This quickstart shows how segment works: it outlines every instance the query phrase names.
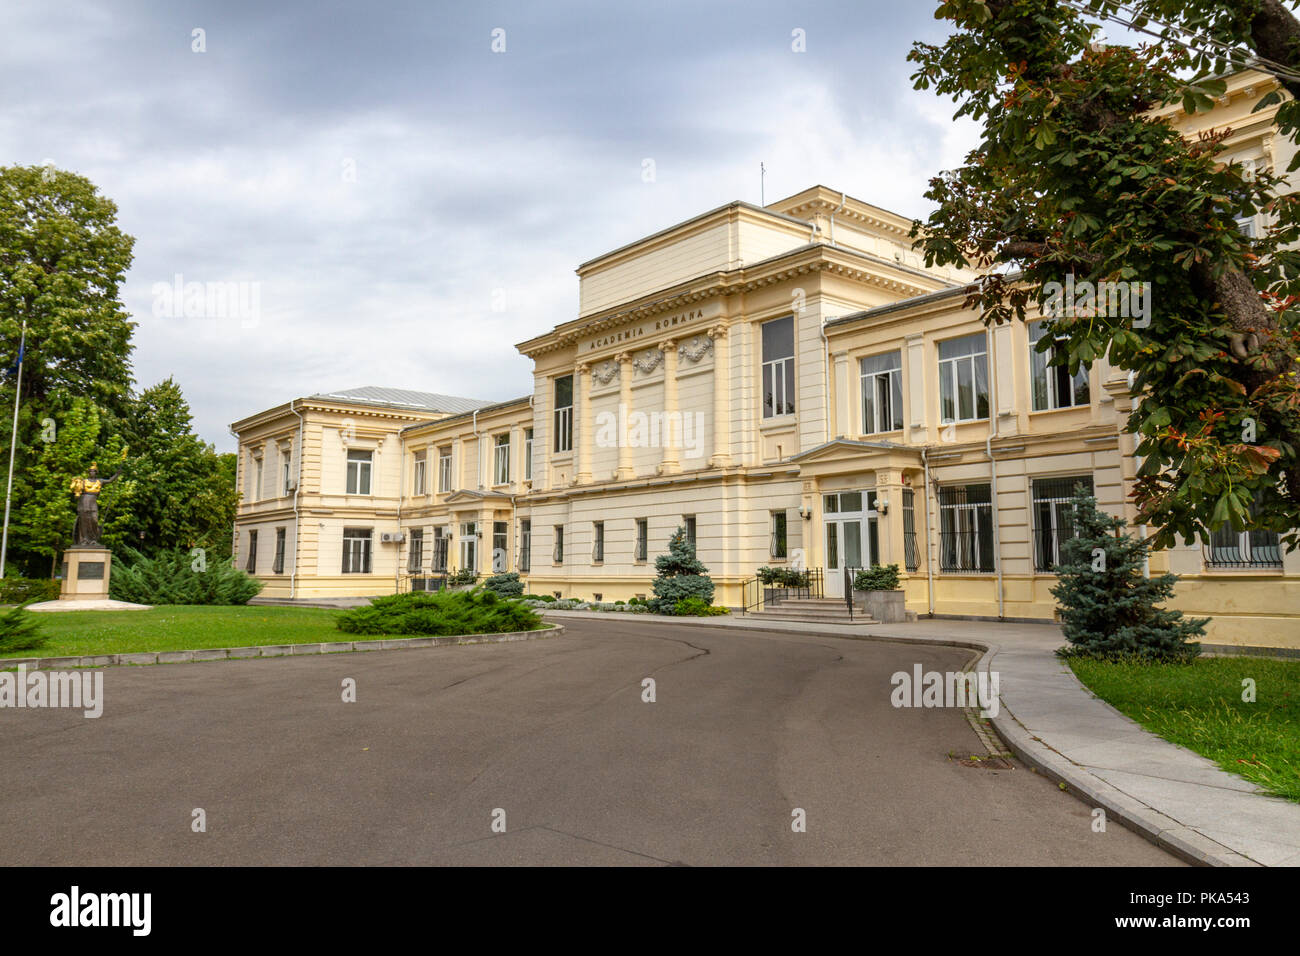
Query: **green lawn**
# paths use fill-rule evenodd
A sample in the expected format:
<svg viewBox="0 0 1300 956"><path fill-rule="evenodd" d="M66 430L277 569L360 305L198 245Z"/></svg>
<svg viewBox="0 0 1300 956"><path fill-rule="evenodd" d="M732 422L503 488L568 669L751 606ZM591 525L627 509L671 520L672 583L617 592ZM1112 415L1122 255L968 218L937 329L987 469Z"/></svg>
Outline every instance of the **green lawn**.
<svg viewBox="0 0 1300 956"><path fill-rule="evenodd" d="M1300 802L1300 663L1249 657L1201 658L1189 665L1108 663L1079 658L1069 660L1074 673L1095 694L1150 731L1194 751L1275 794ZM1243 702L1243 679L1255 681L1256 702Z"/></svg>
<svg viewBox="0 0 1300 956"><path fill-rule="evenodd" d="M160 606L144 611L75 611L32 614L40 619L43 630L51 639L39 649L0 654L0 658L87 656L121 653L344 641L356 639L336 629L334 622L340 611L320 608L257 606Z"/></svg>

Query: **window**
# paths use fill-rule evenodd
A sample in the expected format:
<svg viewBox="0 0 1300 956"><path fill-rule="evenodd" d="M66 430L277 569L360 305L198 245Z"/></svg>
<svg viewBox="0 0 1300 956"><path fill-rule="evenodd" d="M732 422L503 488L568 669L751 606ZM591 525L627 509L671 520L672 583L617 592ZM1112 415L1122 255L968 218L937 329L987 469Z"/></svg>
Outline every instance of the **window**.
<svg viewBox="0 0 1300 956"><path fill-rule="evenodd" d="M256 574L258 533L255 529L249 532L249 546L245 569L248 574Z"/></svg>
<svg viewBox="0 0 1300 956"><path fill-rule="evenodd" d="M916 532L915 519L915 497L913 488L902 489L904 547L905 567L908 572L917 572L919 565L919 555Z"/></svg>
<svg viewBox="0 0 1300 956"><path fill-rule="evenodd" d="M795 409L794 386L794 317L787 317L762 324L762 367L763 417L767 418L793 413Z"/></svg>
<svg viewBox="0 0 1300 956"><path fill-rule="evenodd" d="M422 450L414 453L414 468L412 489L413 495L426 495L427 452Z"/></svg>
<svg viewBox="0 0 1300 956"><path fill-rule="evenodd" d="M1245 216L1235 220L1236 227L1239 233L1248 238L1255 238L1256 234L1255 220L1255 216Z"/></svg>
<svg viewBox="0 0 1300 956"><path fill-rule="evenodd" d="M561 524L553 527L554 534L553 561L558 564L563 562L564 558L564 528Z"/></svg>
<svg viewBox="0 0 1300 956"><path fill-rule="evenodd" d="M1236 531L1229 522L1211 534L1210 542L1205 551L1205 562L1208 567L1233 568L1270 568L1281 569L1283 564L1279 538L1276 532L1263 529Z"/></svg>
<svg viewBox="0 0 1300 956"><path fill-rule="evenodd" d="M528 572L531 568L531 519L520 519L520 549L517 567L520 572Z"/></svg>
<svg viewBox="0 0 1300 956"><path fill-rule="evenodd" d="M1030 357L1032 386L1032 408L1036 411L1064 408L1088 404L1090 399L1088 366L1081 364L1077 372L1072 376L1065 365L1050 365L1051 361L1064 352L1056 339L1043 351L1038 351L1036 345L1049 334L1047 330L1048 323L1042 321L1029 324Z"/></svg>
<svg viewBox="0 0 1300 956"><path fill-rule="evenodd" d="M603 562L604 558L604 522L593 522L593 543L592 560L596 563Z"/></svg>
<svg viewBox="0 0 1300 956"><path fill-rule="evenodd" d="M347 456L346 493L351 494L369 495L371 491L372 451L349 450Z"/></svg>
<svg viewBox="0 0 1300 956"><path fill-rule="evenodd" d="M478 555L477 549L478 537L477 522L466 522L461 524L460 535L460 570L477 571L478 567L477 561Z"/></svg>
<svg viewBox="0 0 1300 956"><path fill-rule="evenodd" d="M495 436L494 459L494 483L498 485L508 484L510 480L510 436L508 432Z"/></svg>
<svg viewBox="0 0 1300 956"><path fill-rule="evenodd" d="M410 541L408 557L408 573L419 574L423 567L423 555L424 533L423 529L411 529L410 534Z"/></svg>
<svg viewBox="0 0 1300 956"><path fill-rule="evenodd" d="M524 474L524 480L532 480L533 476L533 440L534 432L533 428L526 428L524 431L524 460L523 464Z"/></svg>
<svg viewBox="0 0 1300 956"><path fill-rule="evenodd" d="M860 360L863 434L871 434L903 429L903 413L901 379L901 352L892 352L881 355L865 357Z"/></svg>
<svg viewBox="0 0 1300 956"><path fill-rule="evenodd" d="M343 536L342 574L369 574L371 569L372 529L344 528Z"/></svg>
<svg viewBox="0 0 1300 956"><path fill-rule="evenodd" d="M253 459L253 483L251 497L254 501L261 499L263 491L263 477L264 473L263 466L264 462L262 454L256 454Z"/></svg>
<svg viewBox="0 0 1300 956"><path fill-rule="evenodd" d="M939 343L940 406L942 423L977 420L989 417L987 341L983 333L972 335Z"/></svg>
<svg viewBox="0 0 1300 956"><path fill-rule="evenodd" d="M439 460L439 479L438 491L444 493L452 491L452 449L450 445L438 448Z"/></svg>
<svg viewBox="0 0 1300 956"><path fill-rule="evenodd" d="M636 519L636 533L634 553L634 560L639 561L646 561L648 553L648 519Z"/></svg>
<svg viewBox="0 0 1300 956"><path fill-rule="evenodd" d="M291 472L291 446L282 446L280 450L281 458L281 495L286 497L292 494L293 490Z"/></svg>
<svg viewBox="0 0 1300 956"><path fill-rule="evenodd" d="M1043 572L1053 572L1061 562L1063 544L1075 535L1071 502L1077 485L1082 484L1090 495L1093 490L1093 480L1091 476L1036 479L1032 481L1035 563L1035 570Z"/></svg>
<svg viewBox="0 0 1300 956"><path fill-rule="evenodd" d="M769 553L772 558L787 558L788 547L787 536L787 514L785 510L770 512L771 534Z"/></svg>
<svg viewBox="0 0 1300 956"><path fill-rule="evenodd" d="M284 574L284 569L286 542L286 529L282 527L276 529L275 551L272 570L274 574Z"/></svg>
<svg viewBox="0 0 1300 956"><path fill-rule="evenodd" d="M492 558L492 570L494 574L504 573L507 569L508 561L509 531L509 523L505 521L495 521L493 525Z"/></svg>
<svg viewBox="0 0 1300 956"><path fill-rule="evenodd" d="M994 570L992 530L992 508L989 484L940 487L938 495L940 518L940 570L946 572L989 572Z"/></svg>
<svg viewBox="0 0 1300 956"><path fill-rule="evenodd" d="M554 379L554 398L555 402L554 421L555 434L554 441L554 452L571 452L572 446L573 412L573 376L569 375Z"/></svg>
<svg viewBox="0 0 1300 956"><path fill-rule="evenodd" d="M433 535L433 549L431 557L431 571L445 573L448 569L448 562L449 538L441 527L435 527Z"/></svg>
<svg viewBox="0 0 1300 956"><path fill-rule="evenodd" d="M683 516L683 526L685 530L685 537L692 547L696 547L696 517L692 515Z"/></svg>

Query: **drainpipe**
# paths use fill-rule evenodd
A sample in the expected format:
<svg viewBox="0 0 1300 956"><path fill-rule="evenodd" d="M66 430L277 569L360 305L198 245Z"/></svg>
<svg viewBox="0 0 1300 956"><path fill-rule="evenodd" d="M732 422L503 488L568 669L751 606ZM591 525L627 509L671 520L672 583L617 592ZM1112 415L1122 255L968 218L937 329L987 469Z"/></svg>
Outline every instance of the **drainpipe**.
<svg viewBox="0 0 1300 956"><path fill-rule="evenodd" d="M835 215L843 211L846 204L846 194L842 192L841 197L841 202L838 208L831 212L829 223L830 227L829 232L829 244L835 246L834 233L834 229Z"/></svg>
<svg viewBox="0 0 1300 956"><path fill-rule="evenodd" d="M826 378L826 385L822 390L823 398L824 442L829 442L831 438L831 432L829 408L829 394L831 383L831 357L829 351L829 341L825 329L826 320L823 316L819 330L823 345L824 371Z"/></svg>
<svg viewBox="0 0 1300 956"><path fill-rule="evenodd" d="M397 531L400 536L402 529L402 505L404 493L405 463L405 441L403 433L399 430L398 434L399 442L399 482L396 515L396 523ZM399 540L395 562L394 576L395 580L395 594L400 593L400 576L404 541Z"/></svg>
<svg viewBox="0 0 1300 956"><path fill-rule="evenodd" d="M237 486L236 490L238 494L242 485L246 483L246 474L241 476L243 457L238 434L234 431L233 426L228 426L229 434L236 439L236 453L237 457L235 478ZM232 567L235 566L235 556L237 551L238 537L238 513L232 528ZM245 479L245 481L241 481L241 477Z"/></svg>
<svg viewBox="0 0 1300 956"><path fill-rule="evenodd" d="M998 617L1001 621L1005 616L1003 570L1000 548L1000 535L999 504L996 461L991 445L993 438L997 436L998 423L997 395L996 358L993 346L994 340L992 328L987 331L987 350L989 359L990 419L990 426L986 441L986 452L990 465L990 489L994 556L997 579Z"/></svg>
<svg viewBox="0 0 1300 956"><path fill-rule="evenodd" d="M930 466L928 456L929 446L925 446L921 450L924 467L926 534L927 552L926 556L928 599L928 615L933 618L935 611L934 584L934 567L932 541L931 492Z"/></svg>
<svg viewBox="0 0 1300 956"><path fill-rule="evenodd" d="M294 406L298 400L291 400L290 409L299 419L298 447L297 451L298 459L298 474L295 482L293 507L294 515L295 541L293 564L291 574L291 588L290 599L296 598L296 575L299 562L300 526L299 498L301 491L304 451L304 419L302 413Z"/></svg>

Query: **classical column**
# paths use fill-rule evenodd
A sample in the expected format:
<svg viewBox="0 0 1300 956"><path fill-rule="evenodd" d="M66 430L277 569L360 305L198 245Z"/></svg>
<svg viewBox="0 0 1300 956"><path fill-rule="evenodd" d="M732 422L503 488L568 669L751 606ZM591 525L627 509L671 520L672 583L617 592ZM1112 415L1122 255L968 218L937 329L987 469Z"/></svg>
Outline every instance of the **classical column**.
<svg viewBox="0 0 1300 956"><path fill-rule="evenodd" d="M730 426L729 363L727 326L717 325L707 331L713 342L714 369L713 376L713 452L709 464L713 467L726 467L731 464L730 451Z"/></svg>
<svg viewBox="0 0 1300 956"><path fill-rule="evenodd" d="M673 474L681 471L677 444L680 438L681 425L677 389L677 369L678 365L677 344L675 340L667 339L657 345L663 354L664 377L663 394L663 426L661 431L662 457L659 469L659 474Z"/></svg>
<svg viewBox="0 0 1300 956"><path fill-rule="evenodd" d="M590 365L584 362L578 365L576 409L578 419L577 424L577 472L575 478L575 484L588 484L592 482L591 463L590 393L591 378Z"/></svg>
<svg viewBox="0 0 1300 956"><path fill-rule="evenodd" d="M629 352L619 353L615 360L619 363L620 389L620 405L618 417L619 426L617 438L618 446L618 466L614 476L616 480L627 480L634 477L630 446L628 442L627 423L631 413L632 395L633 357Z"/></svg>

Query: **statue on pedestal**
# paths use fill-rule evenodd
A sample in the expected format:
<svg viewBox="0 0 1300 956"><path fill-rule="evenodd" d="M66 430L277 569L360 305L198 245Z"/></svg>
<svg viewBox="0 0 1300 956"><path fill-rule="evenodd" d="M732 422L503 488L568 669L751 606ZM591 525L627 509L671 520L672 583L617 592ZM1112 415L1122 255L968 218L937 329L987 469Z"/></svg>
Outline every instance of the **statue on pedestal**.
<svg viewBox="0 0 1300 956"><path fill-rule="evenodd" d="M71 490L77 497L77 515L74 531L74 545L79 548L101 548L98 498L103 486L117 479L121 475L120 471L108 478L100 478L96 464L92 463L87 477L72 479Z"/></svg>

